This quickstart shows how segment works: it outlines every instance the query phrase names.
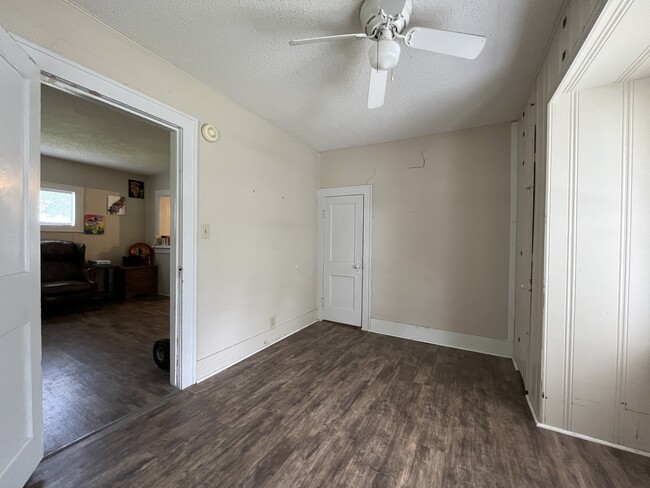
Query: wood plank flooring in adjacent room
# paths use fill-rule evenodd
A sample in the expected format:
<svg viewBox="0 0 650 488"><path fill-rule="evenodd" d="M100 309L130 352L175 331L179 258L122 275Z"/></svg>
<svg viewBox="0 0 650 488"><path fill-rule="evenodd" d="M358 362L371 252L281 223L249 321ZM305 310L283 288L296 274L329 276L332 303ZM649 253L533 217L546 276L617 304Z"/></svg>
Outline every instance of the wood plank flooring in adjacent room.
<svg viewBox="0 0 650 488"><path fill-rule="evenodd" d="M43 317L42 326L42 344L44 434L45 452L49 453L82 437L177 390L170 384L168 371L160 370L153 361L152 350L154 341L169 336L169 299L165 297L154 299L103 304L96 310L86 309L81 312Z"/></svg>
<svg viewBox="0 0 650 488"><path fill-rule="evenodd" d="M326 322L313 325L221 373L168 399L165 403L128 419L42 462L27 485L41 488L62 486L215 487L395 487L535 487L650 487L650 459L537 428L531 417L511 360L372 334Z"/></svg>

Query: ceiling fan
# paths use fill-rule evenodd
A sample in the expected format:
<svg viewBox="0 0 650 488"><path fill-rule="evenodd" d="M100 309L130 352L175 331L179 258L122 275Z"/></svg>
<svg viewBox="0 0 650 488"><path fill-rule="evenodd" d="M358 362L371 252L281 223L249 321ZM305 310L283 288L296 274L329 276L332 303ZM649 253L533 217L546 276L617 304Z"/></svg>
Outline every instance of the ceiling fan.
<svg viewBox="0 0 650 488"><path fill-rule="evenodd" d="M371 74L368 101L368 109L380 108L384 103L388 74L398 63L401 51L400 45L395 39L402 39L407 47L469 59L476 59L483 49L486 41L484 36L417 27L413 27L405 32L412 10L412 0L364 0L360 12L360 18L365 31L361 33L339 35L293 40L289 44L293 46L312 43L352 39L368 39L374 41L369 51Z"/></svg>

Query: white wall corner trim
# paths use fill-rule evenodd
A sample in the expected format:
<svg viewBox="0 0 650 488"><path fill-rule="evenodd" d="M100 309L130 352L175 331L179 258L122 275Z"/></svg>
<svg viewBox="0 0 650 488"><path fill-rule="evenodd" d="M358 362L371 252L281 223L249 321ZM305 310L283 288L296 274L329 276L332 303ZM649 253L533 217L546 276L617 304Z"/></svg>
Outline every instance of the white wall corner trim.
<svg viewBox="0 0 650 488"><path fill-rule="evenodd" d="M571 92L570 97L570 119L569 156L569 189L567 242L568 256L568 271L567 269L565 332L564 345L565 349L564 358L564 403L563 424L566 430L571 430L573 418L573 401L566 401L573 398L573 365L575 338L576 308L576 288L577 266L576 256L577 250L577 226L578 187L579 107L579 96L578 92Z"/></svg>
<svg viewBox="0 0 650 488"><path fill-rule="evenodd" d="M200 382L232 366L293 334L313 324L318 321L318 312L315 308L314 310L281 324L272 329L260 333L199 360L197 364L197 380Z"/></svg>
<svg viewBox="0 0 650 488"><path fill-rule="evenodd" d="M502 340L471 335L414 325L386 321L372 318L369 331L380 334L443 346L502 357L512 358L513 354L513 341Z"/></svg>
<svg viewBox="0 0 650 488"><path fill-rule="evenodd" d="M628 362L629 338L630 288L632 240L632 201L634 158L634 82L628 82L624 84L623 95L623 134L621 174L620 235L619 240L620 258L619 272L618 299L617 352L616 365L617 369L616 382L616 405L627 406L626 399L626 383ZM618 408L614 427L615 439L620 439L620 435L624 425L624 417L625 409Z"/></svg>

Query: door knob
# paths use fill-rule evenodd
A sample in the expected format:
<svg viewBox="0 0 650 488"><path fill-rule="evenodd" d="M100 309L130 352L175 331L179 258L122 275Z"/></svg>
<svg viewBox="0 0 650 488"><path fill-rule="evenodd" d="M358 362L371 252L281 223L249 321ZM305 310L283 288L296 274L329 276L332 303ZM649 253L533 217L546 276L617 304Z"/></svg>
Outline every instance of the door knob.
<svg viewBox="0 0 650 488"><path fill-rule="evenodd" d="M355 263L353 266L353 267L355 270L359 270L361 269L361 265L359 263Z"/></svg>

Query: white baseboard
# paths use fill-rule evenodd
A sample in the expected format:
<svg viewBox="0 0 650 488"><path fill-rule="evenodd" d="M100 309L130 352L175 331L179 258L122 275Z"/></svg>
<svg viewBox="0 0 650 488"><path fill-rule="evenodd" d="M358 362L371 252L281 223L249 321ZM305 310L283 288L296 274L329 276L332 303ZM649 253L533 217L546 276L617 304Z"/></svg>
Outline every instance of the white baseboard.
<svg viewBox="0 0 650 488"><path fill-rule="evenodd" d="M289 321L283 323L273 328L258 334L210 355L197 361L197 382L200 382L224 370L285 338L318 321L317 314L316 309Z"/></svg>
<svg viewBox="0 0 650 488"><path fill-rule="evenodd" d="M567 435L581 439L610 447L630 452L641 455L646 457L650 457L650 452L648 452L629 447L595 438L585 435L570 431L555 427L545 424L537 423L537 427L556 432L562 434Z"/></svg>
<svg viewBox="0 0 650 488"><path fill-rule="evenodd" d="M536 426L540 427L540 423L538 419L535 411L533 407L532 403L528 394L526 394L525 397L526 400L530 411Z"/></svg>
<svg viewBox="0 0 650 488"><path fill-rule="evenodd" d="M515 371L520 371L520 370L514 357L514 352L513 350L513 355L512 360Z"/></svg>
<svg viewBox="0 0 650 488"><path fill-rule="evenodd" d="M476 352L503 357L512 358L513 354L513 343L509 341L482 337L413 325L386 321L378 319L371 319L369 331L381 334L433 344Z"/></svg>

